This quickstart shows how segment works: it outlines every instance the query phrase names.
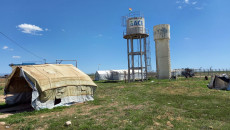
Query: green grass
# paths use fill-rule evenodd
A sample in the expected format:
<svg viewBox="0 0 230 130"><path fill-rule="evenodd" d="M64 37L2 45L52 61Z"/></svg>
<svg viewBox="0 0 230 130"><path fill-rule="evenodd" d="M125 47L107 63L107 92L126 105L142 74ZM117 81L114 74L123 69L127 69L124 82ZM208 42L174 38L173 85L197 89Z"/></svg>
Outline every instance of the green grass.
<svg viewBox="0 0 230 130"><path fill-rule="evenodd" d="M181 79L177 81L173 80L172 81L166 80L158 80L152 79L155 81L127 83L121 82L113 83L95 82L98 86L95 96L95 100L87 103L75 105L68 107L63 107L47 110L49 109L38 111L19 113L0 120L3 121L17 129L33 129L37 128L54 129L173 129L207 129L211 128L218 129L226 129L230 128L230 114L229 110L230 102L230 92L224 91L211 90L206 87L208 81L199 80L197 77L192 79ZM69 120L73 123L69 126L63 125Z"/></svg>
<svg viewBox="0 0 230 130"><path fill-rule="evenodd" d="M4 87L2 86L0 86L0 95L3 95L4 93Z"/></svg>

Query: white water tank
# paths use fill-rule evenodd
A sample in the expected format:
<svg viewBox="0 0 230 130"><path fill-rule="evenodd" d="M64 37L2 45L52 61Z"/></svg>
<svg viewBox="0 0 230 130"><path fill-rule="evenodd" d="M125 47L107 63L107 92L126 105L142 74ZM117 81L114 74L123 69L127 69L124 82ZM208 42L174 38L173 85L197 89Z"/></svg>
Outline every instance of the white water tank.
<svg viewBox="0 0 230 130"><path fill-rule="evenodd" d="M126 35L135 34L144 34L146 33L145 28L145 19L142 17L130 17L132 18L128 18L127 21Z"/></svg>
<svg viewBox="0 0 230 130"><path fill-rule="evenodd" d="M157 75L159 79L167 79L171 78L171 69L170 52L170 48L169 44L170 36L170 25L168 24L163 24L155 26L154 26L153 30L154 30L155 50L156 50L156 63Z"/></svg>

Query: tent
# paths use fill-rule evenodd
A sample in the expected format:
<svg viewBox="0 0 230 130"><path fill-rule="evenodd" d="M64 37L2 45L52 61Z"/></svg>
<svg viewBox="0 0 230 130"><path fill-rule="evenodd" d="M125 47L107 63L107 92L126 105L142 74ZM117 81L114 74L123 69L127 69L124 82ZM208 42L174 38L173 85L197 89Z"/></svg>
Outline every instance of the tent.
<svg viewBox="0 0 230 130"><path fill-rule="evenodd" d="M95 75L95 79L96 81L103 80L123 80L128 79L128 70L107 70L105 71L96 71ZM137 70L134 70L134 73L135 79L141 79L141 71ZM145 73L144 71L143 74L143 78L145 74ZM132 74L132 71L130 73ZM132 76L131 74L131 79L132 77Z"/></svg>
<svg viewBox="0 0 230 130"><path fill-rule="evenodd" d="M7 80L5 87L4 92L6 96L5 101L6 99L6 104L12 105L15 104L19 104L30 103L33 108L37 110L46 108L50 109L57 106L63 106L70 105L74 103L89 101L94 100L93 95L97 87L97 86L90 78L90 77L72 65L56 64L44 64L42 65L32 65L18 66L13 70L11 74Z"/></svg>
<svg viewBox="0 0 230 130"><path fill-rule="evenodd" d="M220 76L214 75L216 76L212 76L211 80L207 87L210 89L224 90L228 90L229 92L230 88L230 80L228 76L224 74Z"/></svg>
<svg viewBox="0 0 230 130"><path fill-rule="evenodd" d="M111 75L112 80L125 80L126 79L127 81L128 77L128 70L111 70L111 73L112 77ZM141 78L141 71L139 70L134 70L134 76L136 80L142 79ZM145 73L143 70L143 79L145 77ZM131 77L132 80L132 70L130 71Z"/></svg>
<svg viewBox="0 0 230 130"><path fill-rule="evenodd" d="M95 79L96 81L103 80L108 80L108 79L111 75L111 74L110 70L105 70L103 71L96 71L95 75Z"/></svg>

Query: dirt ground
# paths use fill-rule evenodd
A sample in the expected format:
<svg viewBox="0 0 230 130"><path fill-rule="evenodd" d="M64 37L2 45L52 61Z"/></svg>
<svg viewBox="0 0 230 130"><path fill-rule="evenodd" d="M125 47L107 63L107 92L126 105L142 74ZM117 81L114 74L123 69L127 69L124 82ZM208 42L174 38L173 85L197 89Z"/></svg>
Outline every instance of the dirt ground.
<svg viewBox="0 0 230 130"><path fill-rule="evenodd" d="M6 81L6 78L0 78L0 86L4 86Z"/></svg>
<svg viewBox="0 0 230 130"><path fill-rule="evenodd" d="M5 96L4 95L0 95L0 103L3 102L5 102L5 98L4 100Z"/></svg>
<svg viewBox="0 0 230 130"><path fill-rule="evenodd" d="M4 122L0 122L0 130L11 130L13 129ZM0 115L0 119L5 118L6 118L11 115L13 114L2 114L4 115Z"/></svg>

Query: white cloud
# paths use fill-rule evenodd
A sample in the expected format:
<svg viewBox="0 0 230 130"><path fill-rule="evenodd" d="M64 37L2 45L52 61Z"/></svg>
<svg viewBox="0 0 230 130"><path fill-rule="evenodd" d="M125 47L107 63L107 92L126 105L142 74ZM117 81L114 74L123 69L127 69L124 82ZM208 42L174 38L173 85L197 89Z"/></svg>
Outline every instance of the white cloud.
<svg viewBox="0 0 230 130"><path fill-rule="evenodd" d="M12 56L12 58L16 59L20 59L22 57L20 56Z"/></svg>
<svg viewBox="0 0 230 130"><path fill-rule="evenodd" d="M13 51L15 49L10 48L7 46L3 46L2 50L3 49L4 50Z"/></svg>
<svg viewBox="0 0 230 130"><path fill-rule="evenodd" d="M188 8L192 8L196 10L202 10L204 7L205 6L197 7L202 4L198 2L200 2L201 1L193 0L176 0L177 7L178 9L182 9L182 8L184 9Z"/></svg>
<svg viewBox="0 0 230 130"><path fill-rule="evenodd" d="M197 1L191 3L194 5L197 4Z"/></svg>
<svg viewBox="0 0 230 130"><path fill-rule="evenodd" d="M185 0L183 1L187 4L189 4L189 0Z"/></svg>
<svg viewBox="0 0 230 130"><path fill-rule="evenodd" d="M45 31L48 31L48 28L45 28Z"/></svg>
<svg viewBox="0 0 230 130"><path fill-rule="evenodd" d="M23 23L25 24L21 24L17 26L20 30L24 33L35 35L42 35L37 33L45 30L43 30L43 29L35 25L29 24ZM46 27L45 31L49 30L47 28Z"/></svg>
<svg viewBox="0 0 230 130"><path fill-rule="evenodd" d="M103 34L98 34L96 37L96 38L103 37Z"/></svg>
<svg viewBox="0 0 230 130"><path fill-rule="evenodd" d="M9 48L8 46L7 46L3 46L2 50L3 49L5 50Z"/></svg>

